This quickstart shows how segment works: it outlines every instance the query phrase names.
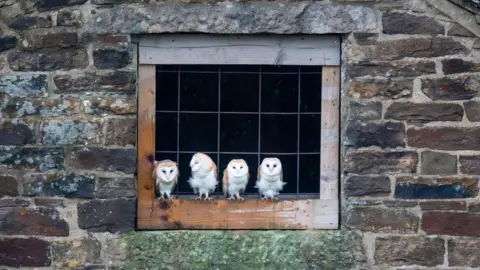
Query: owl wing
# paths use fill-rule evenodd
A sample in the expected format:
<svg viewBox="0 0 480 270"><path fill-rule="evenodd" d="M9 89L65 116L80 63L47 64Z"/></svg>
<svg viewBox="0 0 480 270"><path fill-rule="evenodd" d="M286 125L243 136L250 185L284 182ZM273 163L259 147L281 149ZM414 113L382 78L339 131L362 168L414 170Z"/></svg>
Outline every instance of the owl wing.
<svg viewBox="0 0 480 270"><path fill-rule="evenodd" d="M261 166L262 165L258 166L257 173L257 180L260 180L261 178Z"/></svg>
<svg viewBox="0 0 480 270"><path fill-rule="evenodd" d="M226 197L227 193L228 181L228 176L227 169L224 169L223 174L223 180L222 178L223 188L224 194Z"/></svg>
<svg viewBox="0 0 480 270"><path fill-rule="evenodd" d="M218 175L217 168L216 164L212 161L212 171L213 169L215 179L218 179Z"/></svg>

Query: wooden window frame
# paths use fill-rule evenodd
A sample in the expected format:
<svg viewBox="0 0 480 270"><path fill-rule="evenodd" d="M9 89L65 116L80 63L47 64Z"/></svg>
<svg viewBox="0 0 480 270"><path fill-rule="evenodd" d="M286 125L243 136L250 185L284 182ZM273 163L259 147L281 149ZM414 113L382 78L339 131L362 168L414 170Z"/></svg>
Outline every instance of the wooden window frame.
<svg viewBox="0 0 480 270"><path fill-rule="evenodd" d="M138 139L137 143L138 165L138 195L137 229L153 229L157 230L174 229L332 229L339 228L339 173L340 61L340 37L327 35L306 36L274 35L225 35L167 34L157 35L137 36L139 58L138 77ZM176 199L171 204L155 198L155 185L152 177L153 163L155 156L155 112L156 70L155 66L160 64L221 64L290 65L322 65L322 83L321 132L320 197L316 199L282 200L275 202L255 200L248 200L244 202L231 202L224 199L204 202Z"/></svg>

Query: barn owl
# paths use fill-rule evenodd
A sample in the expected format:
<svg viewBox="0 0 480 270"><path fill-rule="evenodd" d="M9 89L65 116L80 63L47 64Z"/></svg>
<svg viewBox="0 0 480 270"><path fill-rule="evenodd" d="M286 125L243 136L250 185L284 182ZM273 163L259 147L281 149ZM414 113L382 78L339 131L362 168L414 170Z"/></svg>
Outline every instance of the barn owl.
<svg viewBox="0 0 480 270"><path fill-rule="evenodd" d="M229 194L230 196L227 200L235 200L235 195L238 200L244 201L244 198L240 197L240 192L244 192L249 179L249 168L245 160L241 159L232 159L228 164L226 168L223 173L223 190L225 195Z"/></svg>
<svg viewBox="0 0 480 270"><path fill-rule="evenodd" d="M201 200L203 195L205 195L205 200L210 200L209 193L213 192L218 184L217 177L217 168L215 164L211 158L207 155L202 153L196 153L192 158L190 162L191 172L191 176L188 182L189 182L194 191L195 194L199 194L196 200Z"/></svg>
<svg viewBox="0 0 480 270"><path fill-rule="evenodd" d="M156 185L160 194L162 200L166 196L168 200L172 201L171 197L170 195L178 180L179 174L177 163L170 160L164 160L160 161L155 161L154 163L153 178L155 179Z"/></svg>
<svg viewBox="0 0 480 270"><path fill-rule="evenodd" d="M283 173L281 161L277 158L265 158L262 162L258 169L257 181L255 187L258 188L263 200L267 199L278 200L275 196L282 190L284 185L287 184L283 180Z"/></svg>

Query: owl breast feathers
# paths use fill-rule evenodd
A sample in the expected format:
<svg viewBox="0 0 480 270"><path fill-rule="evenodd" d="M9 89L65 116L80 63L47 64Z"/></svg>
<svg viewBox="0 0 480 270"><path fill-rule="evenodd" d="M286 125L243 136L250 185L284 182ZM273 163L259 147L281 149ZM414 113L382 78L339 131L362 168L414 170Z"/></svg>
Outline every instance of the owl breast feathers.
<svg viewBox="0 0 480 270"><path fill-rule="evenodd" d="M178 167L176 163L170 160L163 160L161 161L155 161L154 164L153 177L155 180L156 185L162 199L165 195L170 201L171 199L170 195L173 189L177 183L179 175Z"/></svg>
<svg viewBox="0 0 480 270"><path fill-rule="evenodd" d="M205 199L210 200L209 193L212 193L215 189L218 183L217 178L217 168L215 164L211 158L207 155L202 153L196 153L192 158L190 162L191 172L191 176L189 180L189 184L193 189L195 194L199 195L198 199L202 199L202 195L205 195Z"/></svg>
<svg viewBox="0 0 480 270"><path fill-rule="evenodd" d="M232 159L229 163L223 173L223 190L225 195L230 194L229 200L234 200L236 196L236 198L243 201L244 199L239 194L244 192L248 183L249 177L250 176L249 172L249 168L245 160L241 159Z"/></svg>
<svg viewBox="0 0 480 270"><path fill-rule="evenodd" d="M256 188L258 188L260 194L263 198L261 199L276 199L275 196L279 194L283 187L286 183L283 180L283 170L281 162L278 158L265 158L262 162L258 169Z"/></svg>

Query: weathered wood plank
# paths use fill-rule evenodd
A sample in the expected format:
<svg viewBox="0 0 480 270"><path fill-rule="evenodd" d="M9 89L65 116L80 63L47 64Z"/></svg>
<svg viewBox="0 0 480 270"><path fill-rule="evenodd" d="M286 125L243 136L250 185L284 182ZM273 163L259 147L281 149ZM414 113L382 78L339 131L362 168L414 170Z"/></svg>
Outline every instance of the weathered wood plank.
<svg viewBox="0 0 480 270"><path fill-rule="evenodd" d="M321 132L321 163L320 198L328 200L338 199L338 194L339 182L338 178L339 166L339 122L340 110L339 105L340 83L340 67L326 67L328 66L322 68L322 97Z"/></svg>
<svg viewBox="0 0 480 270"><path fill-rule="evenodd" d="M141 223L142 221L150 218L150 213L140 211L142 210L144 205L151 205L155 195L155 186L152 177L153 163L155 152L155 65L140 65L139 68L138 119L137 132L138 136L137 143L138 175L138 184L137 193L139 202L138 205L138 214L137 223Z"/></svg>
<svg viewBox="0 0 480 270"><path fill-rule="evenodd" d="M153 200L153 208L147 204L139 204L139 211L142 216L151 215L150 221L139 222L139 228L148 229L336 229L338 225L338 200L281 200L277 202L271 202L256 200L248 200L244 202L231 202L227 200L217 200L210 202L201 202L193 200L174 200L172 204L157 200Z"/></svg>

